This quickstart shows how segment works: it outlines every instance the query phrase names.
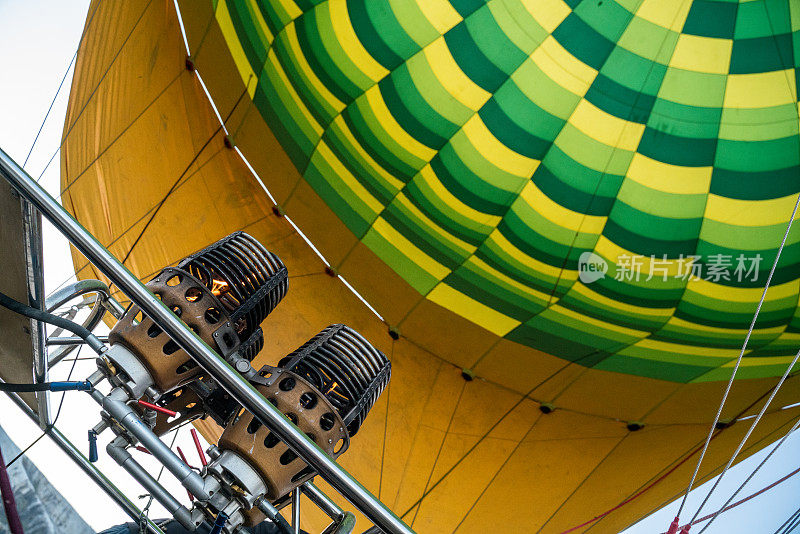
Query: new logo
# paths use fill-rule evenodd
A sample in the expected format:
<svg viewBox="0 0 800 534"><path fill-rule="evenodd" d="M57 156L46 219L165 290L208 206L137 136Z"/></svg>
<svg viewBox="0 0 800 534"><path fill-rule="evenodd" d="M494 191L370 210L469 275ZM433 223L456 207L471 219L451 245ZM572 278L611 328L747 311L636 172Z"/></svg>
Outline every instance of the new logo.
<svg viewBox="0 0 800 534"><path fill-rule="evenodd" d="M608 264L603 258L590 251L586 251L580 255L578 264L579 278L584 284L588 284L605 277L608 270Z"/></svg>

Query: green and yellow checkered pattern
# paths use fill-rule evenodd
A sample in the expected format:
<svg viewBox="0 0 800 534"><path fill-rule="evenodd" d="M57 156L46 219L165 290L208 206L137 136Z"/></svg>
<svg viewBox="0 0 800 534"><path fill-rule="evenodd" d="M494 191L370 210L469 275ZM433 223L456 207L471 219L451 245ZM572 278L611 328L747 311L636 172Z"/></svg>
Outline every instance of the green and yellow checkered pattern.
<svg viewBox="0 0 800 534"><path fill-rule="evenodd" d="M800 189L797 90L800 61L800 3L783 0L487 0L216 0L214 13L252 101L304 178L353 234L420 294L500 336L586 366L682 382L728 379ZM741 370L742 378L778 375L800 346L799 300L800 226L789 236ZM587 284L579 279L579 257L590 251L610 265L605 277ZM620 258L638 257L642 277L628 277L619 271ZM735 271L738 257L762 258L745 277ZM679 276L687 257L704 274L699 278ZM730 260L723 276L705 276L722 259Z"/></svg>

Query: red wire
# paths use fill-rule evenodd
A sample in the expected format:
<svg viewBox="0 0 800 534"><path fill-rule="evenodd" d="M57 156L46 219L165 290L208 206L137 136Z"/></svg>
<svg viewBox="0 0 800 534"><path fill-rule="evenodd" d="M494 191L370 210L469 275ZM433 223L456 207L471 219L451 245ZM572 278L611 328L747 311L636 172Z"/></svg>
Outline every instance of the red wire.
<svg viewBox="0 0 800 534"><path fill-rule="evenodd" d="M701 450L703 446L699 446L686 456L679 462L658 478L641 490L618 504L612 508L604 512L585 522L563 531L559 534L567 534L601 519L627 504L634 500L648 491L674 472L682 465ZM716 432L711 439L715 439L721 432Z"/></svg>
<svg viewBox="0 0 800 534"><path fill-rule="evenodd" d="M712 518L716 515L723 513L748 501L771 489L800 472L800 468L798 468L793 471L758 491L736 502L727 506L719 512L716 512L690 522L689 527Z"/></svg>
<svg viewBox="0 0 800 534"><path fill-rule="evenodd" d="M203 466L207 466L207 461L203 449L196 431L193 427L190 431L199 456L201 462Z"/></svg>

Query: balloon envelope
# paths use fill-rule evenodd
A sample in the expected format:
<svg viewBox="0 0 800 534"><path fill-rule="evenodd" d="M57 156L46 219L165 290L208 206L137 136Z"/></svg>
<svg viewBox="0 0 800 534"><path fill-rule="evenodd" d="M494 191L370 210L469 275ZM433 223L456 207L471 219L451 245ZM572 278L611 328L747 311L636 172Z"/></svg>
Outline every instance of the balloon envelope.
<svg viewBox="0 0 800 534"><path fill-rule="evenodd" d="M345 323L362 333L392 359L394 377L340 462L418 532L562 532L636 497L580 531L617 532L680 494L689 479L778 246L797 192L797 120L794 66L736 52L742 47L771 57L767 44L793 37L773 4L748 3L731 10L716 2L342 2L178 2L191 55L190 70L173 2L96 2L76 67L61 154L64 205L142 279L232 231L244 229L282 257L290 272L289 294L263 325L268 344L256 362L274 363L330 323ZM722 418L753 414L795 352L796 234L792 231ZM703 481L718 471L748 428L743 421L718 432L699 474ZM748 456L779 437L797 414L770 410L742 453ZM320 260L282 213L289 215L327 260L381 315L378 319ZM797 401L797 379L792 376L774 401L775 408ZM714 254L731 257L723 276L707 278ZM325 519L305 506L304 528L319 532ZM99 276L76 252L79 277ZM739 253L747 257L740 281L736 271ZM701 279L682 275L699 264ZM746 60L752 72L732 70Z"/></svg>

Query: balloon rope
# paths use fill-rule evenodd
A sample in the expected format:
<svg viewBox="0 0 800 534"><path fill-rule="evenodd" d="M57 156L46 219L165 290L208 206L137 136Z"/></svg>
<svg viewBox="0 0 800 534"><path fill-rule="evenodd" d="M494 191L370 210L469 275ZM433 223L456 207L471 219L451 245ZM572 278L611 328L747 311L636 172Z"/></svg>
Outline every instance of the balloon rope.
<svg viewBox="0 0 800 534"><path fill-rule="evenodd" d="M788 519L773 533L776 534L787 534L791 532L797 525L796 521L800 518L800 506L796 511L792 513Z"/></svg>
<svg viewBox="0 0 800 534"><path fill-rule="evenodd" d="M96 86L92 90L88 98L79 111L74 121L67 129L67 131L63 136L59 145L50 158L44 168L36 179L37 183L47 170L71 133L73 128L77 123L82 114L88 106L103 81L125 47L131 36L140 23L153 0L149 0L125 39L98 81Z"/></svg>
<svg viewBox="0 0 800 534"><path fill-rule="evenodd" d="M734 452L731 456L723 470L720 474L693 516L692 521L696 519L710 497L716 489L724 476L733 463L749 437L763 416L766 410L785 381L795 364L800 358L800 351L798 351L781 378L773 389L768 399L764 404L745 435L742 439Z"/></svg>
<svg viewBox="0 0 800 534"><path fill-rule="evenodd" d="M58 96L67 77L77 57L78 51L82 44L87 30L90 25L99 6L100 0L98 0L94 10L91 13L83 29L77 46L75 52L72 57L53 97L46 113L42 121L35 137L27 154L22 166L24 168L28 161L36 144Z"/></svg>
<svg viewBox="0 0 800 534"><path fill-rule="evenodd" d="M597 521L607 516L618 509L626 505L639 497L661 482L674 472L702 449L698 446L672 467L652 482L631 496L621 502L615 506L585 522L563 531L559 534L567 534ZM712 440L721 434L717 433L712 436Z"/></svg>
<svg viewBox="0 0 800 534"><path fill-rule="evenodd" d="M689 527L707 520L714 518L720 514L732 509L751 500L756 497L766 492L787 480L800 472L800 468L798 468L759 490L732 504L727 505L716 512L695 520L694 520L683 527ZM791 521L791 518L777 529L780 530ZM699 532L702 532L709 526L707 525Z"/></svg>
<svg viewBox="0 0 800 534"><path fill-rule="evenodd" d="M676 517L679 517L684 507L690 491L694 484L709 444L726 402L736 375L755 325L767 293L770 284L786 242L795 216L800 202L800 193L795 204L780 246L776 254L776 256L771 268L763 291L751 322L735 365L723 395L713 423L712 423L707 437L693 474L681 501ZM779 383L782 384L783 380Z"/></svg>
<svg viewBox="0 0 800 534"><path fill-rule="evenodd" d="M700 530L698 534L704 533L714 521L718 515L729 509L729 504L748 483L770 458L785 442L788 438L800 425L800 418L799 418L785 435L750 474L747 478L728 499L716 512L697 521L700 522L709 519L709 522ZM745 500L735 503L735 505L741 504ZM746 500L748 500L756 494L749 496ZM692 524L695 523L693 519Z"/></svg>

